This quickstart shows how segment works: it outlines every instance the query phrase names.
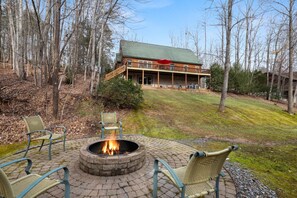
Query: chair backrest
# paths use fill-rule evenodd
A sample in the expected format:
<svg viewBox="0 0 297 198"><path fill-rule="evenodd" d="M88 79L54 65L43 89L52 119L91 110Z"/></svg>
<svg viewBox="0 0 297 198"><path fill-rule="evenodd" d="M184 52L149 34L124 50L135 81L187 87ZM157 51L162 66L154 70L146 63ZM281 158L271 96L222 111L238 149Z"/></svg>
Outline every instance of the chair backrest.
<svg viewBox="0 0 297 198"><path fill-rule="evenodd" d="M23 118L26 124L28 132L31 132L37 130L44 130L45 128L44 124L41 117L38 115L36 116L25 117Z"/></svg>
<svg viewBox="0 0 297 198"><path fill-rule="evenodd" d="M232 150L236 150L239 146L231 146L223 150L215 152L196 152L191 158L188 164L187 165L186 171L183 179L182 180L184 184L192 184L210 180L211 179L215 179L220 173L224 163L229 154Z"/></svg>
<svg viewBox="0 0 297 198"><path fill-rule="evenodd" d="M101 121L105 123L105 124L109 124L116 123L117 121L116 112L110 113L105 113L101 112Z"/></svg>
<svg viewBox="0 0 297 198"><path fill-rule="evenodd" d="M0 197L15 197L11 186L6 174L4 172L0 167Z"/></svg>

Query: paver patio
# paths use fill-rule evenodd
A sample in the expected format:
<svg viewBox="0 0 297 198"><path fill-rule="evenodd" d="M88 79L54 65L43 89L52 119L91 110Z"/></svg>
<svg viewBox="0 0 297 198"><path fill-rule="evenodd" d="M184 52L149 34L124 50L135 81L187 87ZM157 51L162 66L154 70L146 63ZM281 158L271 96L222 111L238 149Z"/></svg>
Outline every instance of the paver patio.
<svg viewBox="0 0 297 198"><path fill-rule="evenodd" d="M152 197L153 167L154 158L160 158L165 160L174 168L186 165L190 154L196 150L189 146L173 141L161 139L151 138L139 135L125 135L123 139L135 141L145 145L146 149L146 163L141 169L132 173L125 175L107 177L91 175L83 172L79 167L79 149L84 145L101 139L97 137L66 141L66 152L63 152L62 143L58 143L52 147L52 159L50 162L47 157L47 147L44 147L39 153L37 149L30 150L27 157L33 160L32 172L42 174L50 170L59 166L64 165L68 167L70 172L71 197L99 197L106 198L143 197ZM166 178L159 174L159 189L158 196L171 198L180 196L178 190ZM220 182L220 196L230 198L235 197L236 193L235 187L229 174L224 170L226 176ZM17 164L4 169L10 179L15 179L20 176L26 174L23 172L25 165ZM64 193L64 186L60 185L49 190L38 197L63 197ZM23 157L23 152L0 160L0 163ZM62 177L62 170L59 174L53 175L55 177ZM204 197L214 197L214 193Z"/></svg>

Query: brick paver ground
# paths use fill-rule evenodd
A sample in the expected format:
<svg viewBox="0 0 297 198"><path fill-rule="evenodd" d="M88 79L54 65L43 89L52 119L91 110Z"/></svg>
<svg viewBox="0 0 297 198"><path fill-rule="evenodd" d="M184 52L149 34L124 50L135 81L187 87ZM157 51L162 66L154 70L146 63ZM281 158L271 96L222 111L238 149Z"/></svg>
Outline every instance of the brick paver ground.
<svg viewBox="0 0 297 198"><path fill-rule="evenodd" d="M172 141L161 139L151 138L139 135L129 135L122 138L142 143L146 148L146 163L140 170L126 175L106 177L90 175L81 171L78 164L79 158L79 149L84 145L100 139L98 138L90 138L67 141L66 146L66 152L63 151L61 142L52 146L52 160L48 161L47 147L42 148L39 153L37 148L30 150L27 156L33 161L32 172L42 174L50 170L63 165L68 166L70 173L71 197L100 197L104 198L147 197L152 197L153 169L153 163L155 158L160 158L165 160L174 168L186 165L190 154L194 152L194 149L186 145ZM161 174L159 174L159 185L158 197L169 197L167 198L177 197L180 195L176 187ZM236 193L235 187L229 174L225 171L226 176L220 181L220 196L231 198L235 197ZM17 164L4 169L10 179L12 180L24 175L23 164ZM38 197L63 197L64 189L64 185L59 185L49 190ZM1 163L23 157L23 152L0 160ZM53 177L62 177L62 171L58 174L54 174ZM204 196L207 198L214 197L214 194Z"/></svg>

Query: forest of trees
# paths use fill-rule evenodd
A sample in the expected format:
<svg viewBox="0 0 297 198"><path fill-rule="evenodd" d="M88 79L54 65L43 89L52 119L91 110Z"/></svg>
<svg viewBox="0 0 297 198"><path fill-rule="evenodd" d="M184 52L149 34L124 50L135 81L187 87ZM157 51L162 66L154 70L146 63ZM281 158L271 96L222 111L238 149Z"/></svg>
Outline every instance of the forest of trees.
<svg viewBox="0 0 297 198"><path fill-rule="evenodd" d="M99 83L101 71L110 70L113 65L114 38L116 33L114 26L125 24L130 16L126 13L132 1L124 0L100 0L96 1L88 0L0 0L0 62L9 63L20 79L26 79L29 73L33 73L36 86L45 87L49 84L53 85L53 113L56 118L58 112L59 88L64 77L70 83L75 84L75 80L78 73L83 74L83 79L91 79L90 88L91 95ZM208 68L216 62L224 71L220 110L224 111L224 101L227 95L229 72L232 65L236 66L235 70L253 74L255 70L265 70L267 74L268 99L271 99L272 90L275 86L274 81L279 80L276 87L278 93L281 93L279 84L281 75L285 73L289 78L288 105L288 113L293 113L293 93L297 86L293 88L293 74L295 62L297 37L296 36L297 16L295 0L277 0L273 1L263 0L242 0L238 1L230 0L223 1L219 0L206 1L208 12L214 13L218 24L209 24L205 22L197 25L197 29L191 30L186 28L182 36L169 35L172 46L181 47L192 49ZM207 25L212 25L217 27L218 38L214 44L207 42ZM135 0L132 2L145 3L145 1ZM254 75L247 75L248 78L254 77ZM245 81L251 83L251 78ZM198 22L193 19L193 24ZM117 37L124 37L122 34Z"/></svg>
<svg viewBox="0 0 297 198"><path fill-rule="evenodd" d="M226 81L222 80L221 85L222 97L220 111L224 111L223 104L228 88L228 75L232 64L237 67L232 70L240 70L247 74L248 79L241 81L241 83L252 81L254 71L262 71L266 72L267 78L266 86L268 87L268 99L272 99L272 92L282 93L280 84L282 76L289 76L288 105L288 111L291 115L293 111L293 98L296 98L297 86L293 88L293 71L295 70L296 44L297 41L296 32L297 23L296 18L297 16L295 0L276 0L272 1L264 0L241 0L237 1L231 0L222 1L211 0L206 13L214 13L217 20L217 24L207 24L206 20L197 24L197 28L193 30L186 28L178 35L170 34L170 37L172 46L189 48L193 50L202 61L204 65L209 67L214 64L220 66L225 74ZM208 41L208 29L211 26L215 26L218 35L216 41ZM250 88L248 83L245 87Z"/></svg>
<svg viewBox="0 0 297 198"><path fill-rule="evenodd" d="M66 77L66 81L75 85L75 80L78 73L83 74L85 80L91 78L90 89L91 95L100 81L100 73L105 70L113 66L111 51L114 47L112 40L113 32L110 27L113 25L124 24L127 19L124 10L128 8L129 4L124 1L116 0L99 0L97 1L87 0L5 0L0 0L0 63L9 63L19 78L25 80L29 74L33 74L36 86L47 87L48 84L53 85L53 114L56 118L58 114L59 90L62 82Z"/></svg>

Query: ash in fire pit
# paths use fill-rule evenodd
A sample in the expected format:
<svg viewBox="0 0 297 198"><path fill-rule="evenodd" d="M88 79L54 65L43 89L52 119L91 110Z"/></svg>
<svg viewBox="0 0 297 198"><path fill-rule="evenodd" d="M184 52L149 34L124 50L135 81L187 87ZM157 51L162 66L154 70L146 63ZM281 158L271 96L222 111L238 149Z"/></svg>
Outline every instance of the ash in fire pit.
<svg viewBox="0 0 297 198"><path fill-rule="evenodd" d="M93 144L83 146L80 150L80 154L79 165L80 169L87 173L94 175L107 176L111 176L127 174L135 171L140 169L144 165L145 161L146 153L144 145L139 144L128 140L122 140L109 139L103 140L92 143Z"/></svg>

